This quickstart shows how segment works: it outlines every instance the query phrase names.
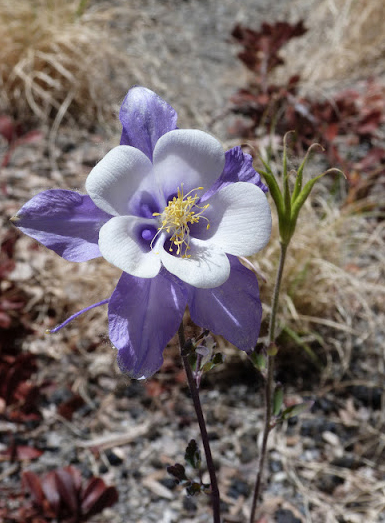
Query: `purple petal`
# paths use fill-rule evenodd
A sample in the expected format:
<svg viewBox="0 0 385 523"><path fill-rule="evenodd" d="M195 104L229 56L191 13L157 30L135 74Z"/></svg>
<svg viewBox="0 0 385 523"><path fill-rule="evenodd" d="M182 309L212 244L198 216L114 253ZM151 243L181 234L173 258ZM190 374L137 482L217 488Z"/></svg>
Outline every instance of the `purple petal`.
<svg viewBox="0 0 385 523"><path fill-rule="evenodd" d="M158 139L169 131L176 129L177 114L174 109L161 98L149 89L137 86L130 89L122 104L119 115L123 128L120 144L133 146L142 151L152 162L153 152L154 148Z"/></svg>
<svg viewBox="0 0 385 523"><path fill-rule="evenodd" d="M259 291L257 279L253 272L243 266L235 256L229 256L231 271L228 280L222 285L213 289L201 289L190 287L188 304L192 321L201 327L208 329L215 334L224 336L230 342L240 349L250 353L254 348L257 342L259 333L262 313L262 308L259 296Z"/></svg>
<svg viewBox="0 0 385 523"><path fill-rule="evenodd" d="M229 150L225 154L225 165L221 175L210 189L201 199L202 202L206 200L220 189L228 185L239 181L251 183L258 186L263 192L268 192L266 185L262 183L260 175L254 169L252 164L253 162L251 155L244 153L239 145Z"/></svg>
<svg viewBox="0 0 385 523"><path fill-rule="evenodd" d="M109 331L111 341L118 350L118 362L122 372L126 373L133 378L150 377L161 367L163 360L163 352L165 347L177 330L183 316L187 300L185 291L179 282L166 272L162 272L152 279L137 278L123 273L111 297L109 304Z"/></svg>
<svg viewBox="0 0 385 523"><path fill-rule="evenodd" d="M67 190L52 189L43 192L35 196L22 207L12 221L22 232L30 236L69 261L74 261L78 262L85 261L101 256L98 245L99 229L112 217L98 208L88 195L83 195Z"/></svg>

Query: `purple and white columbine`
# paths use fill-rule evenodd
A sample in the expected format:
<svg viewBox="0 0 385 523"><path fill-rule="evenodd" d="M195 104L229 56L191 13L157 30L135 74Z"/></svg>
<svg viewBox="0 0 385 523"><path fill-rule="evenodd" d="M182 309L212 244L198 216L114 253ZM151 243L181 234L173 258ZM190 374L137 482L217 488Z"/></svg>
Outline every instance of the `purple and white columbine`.
<svg viewBox="0 0 385 523"><path fill-rule="evenodd" d="M222 335L246 353L252 351L258 338L261 316L258 284L255 275L238 261L237 256L253 255L267 244L271 230L271 213L265 194L266 188L253 168L251 157L236 147L224 153L221 145L215 138L201 131L177 129L175 110L154 93L146 88L134 87L127 94L120 111L120 118L123 128L120 145L111 150L92 170L86 181L87 196L66 190L48 190L37 195L24 205L13 221L22 231L40 242L67 260L81 262L100 256L124 271L111 297L94 306L108 302L109 330L110 339L118 351L118 361L122 371L135 378L149 377L162 366L164 347L177 330L188 304L192 319L196 324Z"/></svg>

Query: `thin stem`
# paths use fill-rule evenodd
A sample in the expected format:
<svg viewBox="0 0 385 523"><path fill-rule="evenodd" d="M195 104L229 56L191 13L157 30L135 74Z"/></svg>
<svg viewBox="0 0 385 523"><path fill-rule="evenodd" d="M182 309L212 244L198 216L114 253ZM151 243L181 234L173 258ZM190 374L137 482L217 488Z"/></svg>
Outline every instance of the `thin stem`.
<svg viewBox="0 0 385 523"><path fill-rule="evenodd" d="M275 285L273 293L272 303L272 307L269 325L269 345L275 341L275 331L277 310L278 306L280 289L284 266L287 252L288 244L284 244L280 243L281 247L280 255L279 264L277 272Z"/></svg>
<svg viewBox="0 0 385 523"><path fill-rule="evenodd" d="M266 454L268 437L272 427L271 423L272 407L273 378L274 374L274 356L267 355L267 372L264 393L265 398L264 425L261 449L258 462L257 473L250 516L250 523L254 523L255 515L257 504L260 494L265 460ZM269 347L275 342L275 332L276 320L279 298L280 288L285 260L288 244L281 244L281 247L279 263L272 300L272 306L269 327Z"/></svg>
<svg viewBox="0 0 385 523"><path fill-rule="evenodd" d="M188 356L184 353L187 346L184 334L183 321L178 330L180 349L182 359L187 378L188 383L196 414L201 434L202 441L205 453L207 466L210 478L211 488L211 494L213 513L213 523L220 523L220 497L214 464L211 452L207 430L205 420L203 414L198 390L189 361Z"/></svg>

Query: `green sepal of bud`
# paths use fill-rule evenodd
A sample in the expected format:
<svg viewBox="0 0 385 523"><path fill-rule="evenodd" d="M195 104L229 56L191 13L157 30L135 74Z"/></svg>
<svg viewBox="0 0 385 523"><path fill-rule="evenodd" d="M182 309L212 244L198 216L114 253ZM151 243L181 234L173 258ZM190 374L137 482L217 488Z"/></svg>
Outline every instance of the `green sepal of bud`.
<svg viewBox="0 0 385 523"><path fill-rule="evenodd" d="M283 389L281 384L277 384L274 392L273 399L273 414L274 416L278 416L281 410L283 402Z"/></svg>
<svg viewBox="0 0 385 523"><path fill-rule="evenodd" d="M283 194L284 208L285 222L289 222L291 214L291 199L289 183L287 167L287 137L290 132L285 134L283 142L284 142L283 161Z"/></svg>
<svg viewBox="0 0 385 523"><path fill-rule="evenodd" d="M309 157L310 152L316 147L322 147L318 144L312 144L309 148L296 174L296 179L292 194L290 194L289 179L289 175L287 167L287 138L290 132L284 136L283 167L283 186L281 190L271 169L268 163L261 159L266 170L260 172L264 178L277 209L279 225L280 240L283 245L288 245L294 233L300 209L305 202L316 182L325 175L332 172L341 174L346 178L344 174L341 170L335 168L329 169L321 174L310 180L302 188L303 182L303 172Z"/></svg>
<svg viewBox="0 0 385 523"><path fill-rule="evenodd" d="M291 217L290 221L291 225L291 236L294 232L299 212L317 181L327 174L334 172L342 175L346 178L344 174L341 170L335 168L331 168L312 179L307 182L303 188L296 197L294 200L292 197L292 202ZM293 194L294 197L294 191Z"/></svg>
<svg viewBox="0 0 385 523"><path fill-rule="evenodd" d="M301 192L303 180L303 172L311 151L315 148L320 148L324 152L324 148L320 145L321 144L315 143L309 147L303 160L297 172L296 180L291 199L292 203L296 200L300 192Z"/></svg>
<svg viewBox="0 0 385 523"><path fill-rule="evenodd" d="M266 170L267 171L259 171L264 178L277 209L279 215L284 214L284 203L282 194L278 184L274 175L271 170L270 166L262 158L261 160Z"/></svg>
<svg viewBox="0 0 385 523"><path fill-rule="evenodd" d="M278 353L278 347L273 341L267 348L266 352L268 356L276 356Z"/></svg>
<svg viewBox="0 0 385 523"><path fill-rule="evenodd" d="M266 356L263 354L259 352L253 351L249 356L251 361L253 365L258 371L262 372L266 370Z"/></svg>
<svg viewBox="0 0 385 523"><path fill-rule="evenodd" d="M213 355L212 359L204 364L202 368L202 372L207 372L211 370L218 365L223 364L225 359L223 354L218 352Z"/></svg>
<svg viewBox="0 0 385 523"><path fill-rule="evenodd" d="M200 494L203 489L201 484L196 482L190 482L186 487L186 491L189 496L195 496Z"/></svg>

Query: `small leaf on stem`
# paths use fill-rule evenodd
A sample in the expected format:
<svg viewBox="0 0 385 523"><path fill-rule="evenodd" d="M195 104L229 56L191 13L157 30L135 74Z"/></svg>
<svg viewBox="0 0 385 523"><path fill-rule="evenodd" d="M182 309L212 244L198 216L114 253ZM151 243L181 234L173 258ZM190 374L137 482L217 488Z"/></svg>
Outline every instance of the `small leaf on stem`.
<svg viewBox="0 0 385 523"><path fill-rule="evenodd" d="M283 402L283 389L281 384L277 383L274 393L273 400L273 414L274 416L278 416L280 412Z"/></svg>
<svg viewBox="0 0 385 523"><path fill-rule="evenodd" d="M199 470L201 465L201 456L200 451L196 442L193 438L189 443L186 449L185 454L185 459L187 463L191 465L194 469Z"/></svg>
<svg viewBox="0 0 385 523"><path fill-rule="evenodd" d="M304 402L303 403L291 406L287 408L282 412L281 417L282 420L286 420L297 416L301 414L310 410L314 403L312 400Z"/></svg>
<svg viewBox="0 0 385 523"><path fill-rule="evenodd" d="M179 482L185 481L188 479L185 473L185 469L183 465L176 463L175 465L167 467L167 472L171 475Z"/></svg>

